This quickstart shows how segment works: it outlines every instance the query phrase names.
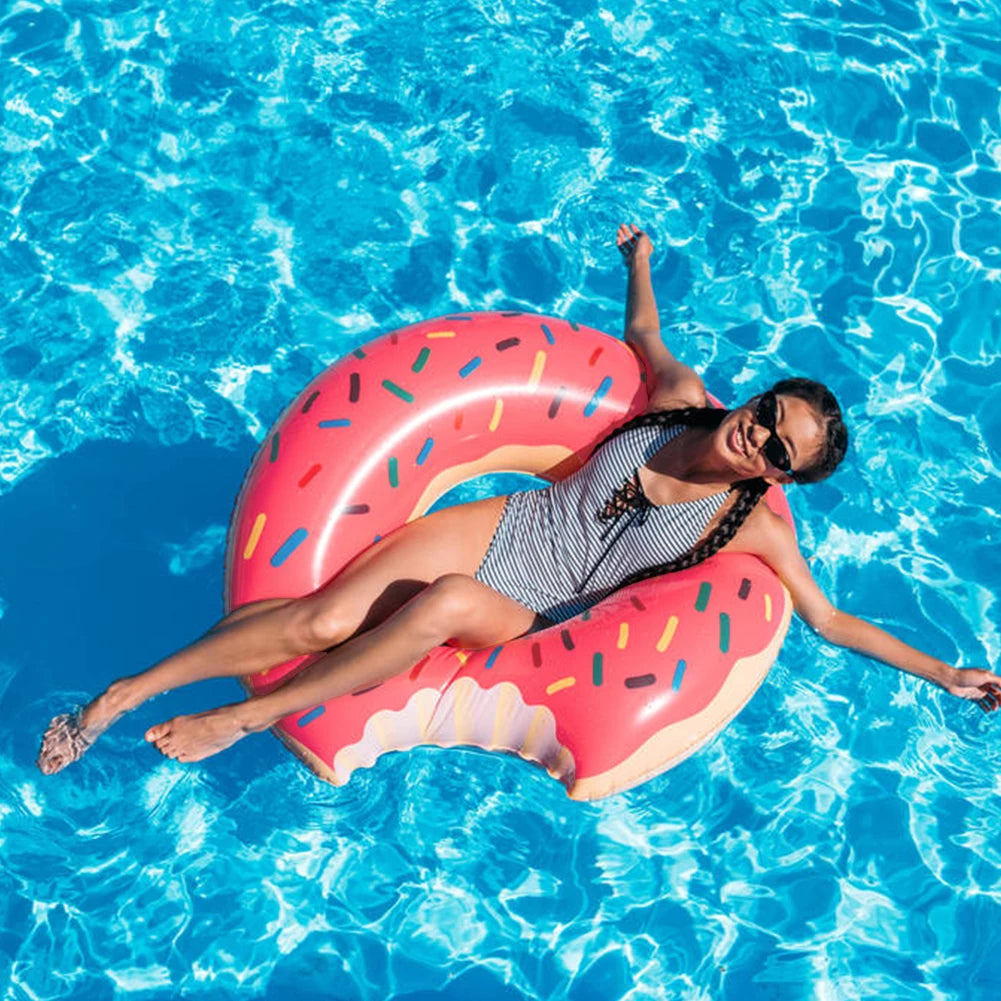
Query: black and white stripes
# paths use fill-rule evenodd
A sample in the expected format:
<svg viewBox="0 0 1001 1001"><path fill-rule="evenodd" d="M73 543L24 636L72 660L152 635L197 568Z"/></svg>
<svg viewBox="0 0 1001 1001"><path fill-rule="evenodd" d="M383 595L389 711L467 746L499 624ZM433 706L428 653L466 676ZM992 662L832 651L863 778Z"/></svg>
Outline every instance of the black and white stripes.
<svg viewBox="0 0 1001 1001"><path fill-rule="evenodd" d="M484 561L476 573L477 579L554 621L567 620L608 595L630 574L674 559L693 548L728 495L728 490L703 498L664 506L642 505L623 511L616 519L600 518L610 499L661 447L685 429L683 425L668 427L652 426L633 428L607 441L576 474L546 488L511 495Z"/></svg>

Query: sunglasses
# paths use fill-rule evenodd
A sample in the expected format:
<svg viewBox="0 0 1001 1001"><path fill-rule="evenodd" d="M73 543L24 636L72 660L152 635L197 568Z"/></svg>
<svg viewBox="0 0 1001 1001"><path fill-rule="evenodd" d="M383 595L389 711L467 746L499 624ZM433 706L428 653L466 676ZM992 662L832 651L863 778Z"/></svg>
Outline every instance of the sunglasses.
<svg viewBox="0 0 1001 1001"><path fill-rule="evenodd" d="M785 473L792 473L792 464L787 450L777 434L776 426L777 410L777 398L774 391L768 391L761 396L755 412L755 421L769 431L770 435L762 447L762 452L769 463L776 468Z"/></svg>

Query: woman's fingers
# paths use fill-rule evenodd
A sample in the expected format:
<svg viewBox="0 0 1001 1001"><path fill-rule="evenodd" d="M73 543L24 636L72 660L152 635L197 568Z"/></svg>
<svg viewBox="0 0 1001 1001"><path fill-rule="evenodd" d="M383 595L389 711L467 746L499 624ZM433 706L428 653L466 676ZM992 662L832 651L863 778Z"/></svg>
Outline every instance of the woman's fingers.
<svg viewBox="0 0 1001 1001"><path fill-rule="evenodd" d="M617 231L616 242L618 248L628 262L635 250L641 238L645 236L644 232L640 228L634 224L620 224Z"/></svg>

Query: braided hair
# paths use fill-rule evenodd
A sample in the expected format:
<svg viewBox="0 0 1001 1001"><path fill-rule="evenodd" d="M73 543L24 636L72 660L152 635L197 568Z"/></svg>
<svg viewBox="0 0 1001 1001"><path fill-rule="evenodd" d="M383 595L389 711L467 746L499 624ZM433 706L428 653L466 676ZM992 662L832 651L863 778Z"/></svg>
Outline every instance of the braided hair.
<svg viewBox="0 0 1001 1001"><path fill-rule="evenodd" d="M735 501L711 533L685 553L668 562L655 565L629 575L618 584L619 589L649 578L688 569L707 560L731 541L769 488L769 483L763 478L759 477L736 482L731 489L737 493ZM772 389L775 393L795 396L812 405L825 425L825 442L818 459L794 473L793 478L798 482L816 482L829 476L841 461L847 450L848 436L839 405L831 392L820 383L804 378L792 378L779 381ZM643 413L616 428L596 446L595 451L623 432L639 427L656 426L666 428L679 425L715 430L723 421L730 411L712 407L688 407Z"/></svg>

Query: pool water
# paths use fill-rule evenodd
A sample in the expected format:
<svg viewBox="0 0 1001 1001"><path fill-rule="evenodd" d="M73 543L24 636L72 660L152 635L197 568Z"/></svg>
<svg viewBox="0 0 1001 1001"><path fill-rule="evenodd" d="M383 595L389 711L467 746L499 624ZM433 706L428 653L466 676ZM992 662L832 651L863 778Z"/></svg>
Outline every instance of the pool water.
<svg viewBox="0 0 1001 1001"><path fill-rule="evenodd" d="M997 665L1001 474L1001 54L997 0L632 2L613 0L344 2L12 0L0 12L0 527L0 992L4 999L323 998L331 1001L709 999L995 999L1001 995L1001 724L967 702L826 644L797 621L764 687L725 734L668 774L605 802L575 805L548 776L515 759L474 751L423 750L387 757L339 790L320 783L267 735L191 768L160 759L140 738L152 722L239 696L226 680L161 697L130 716L71 771L45 779L32 763L47 718L190 639L219 616L224 529L245 465L286 401L320 368L381 331L452 310L527 308L620 332L625 282L613 235L623 219L648 225L656 244L654 278L669 344L731 402L790 372L823 378L842 399L853 430L852 453L833 480L789 495L814 575L838 603L952 663Z"/></svg>

